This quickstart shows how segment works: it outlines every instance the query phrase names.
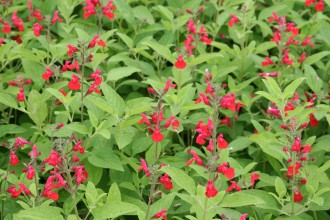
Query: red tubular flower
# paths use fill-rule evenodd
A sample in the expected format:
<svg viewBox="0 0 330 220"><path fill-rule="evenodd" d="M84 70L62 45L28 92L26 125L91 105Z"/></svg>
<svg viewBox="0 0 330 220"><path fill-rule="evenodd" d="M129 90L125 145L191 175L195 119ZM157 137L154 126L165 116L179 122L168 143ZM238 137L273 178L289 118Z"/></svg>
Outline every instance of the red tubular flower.
<svg viewBox="0 0 330 220"><path fill-rule="evenodd" d="M78 51L79 50L75 47L69 44L68 46L67 44L68 49L67 54L71 57L73 54L74 53Z"/></svg>
<svg viewBox="0 0 330 220"><path fill-rule="evenodd" d="M32 148L32 150L29 154L28 152L28 156L32 159L35 158L40 155L41 155L41 153L37 151L37 148L35 144L34 144Z"/></svg>
<svg viewBox="0 0 330 220"><path fill-rule="evenodd" d="M79 78L77 75L73 74L72 75L72 79L70 82L69 80L68 87L70 90L78 90L80 89L80 85Z"/></svg>
<svg viewBox="0 0 330 220"><path fill-rule="evenodd" d="M226 116L225 118L220 121L220 125L227 125L230 129L231 127L231 121L229 116Z"/></svg>
<svg viewBox="0 0 330 220"><path fill-rule="evenodd" d="M25 98L24 90L21 86L19 89L19 93L17 95L17 100L20 102L24 102Z"/></svg>
<svg viewBox="0 0 330 220"><path fill-rule="evenodd" d="M59 16L58 17L59 11L55 11L55 12L52 19L51 23L54 24L58 21L59 22L63 22L63 18L62 20Z"/></svg>
<svg viewBox="0 0 330 220"><path fill-rule="evenodd" d="M17 190L16 191L16 187L15 185L11 185L7 190L8 193L10 193L12 198L16 198L22 193L23 189L21 187Z"/></svg>
<svg viewBox="0 0 330 220"><path fill-rule="evenodd" d="M205 194L207 198L215 197L218 193L218 191L214 186L212 180L209 180L207 186L206 185L206 190Z"/></svg>
<svg viewBox="0 0 330 220"><path fill-rule="evenodd" d="M20 191L21 189L24 193L25 194L28 196L30 196L32 194L30 190L26 187L24 183L19 182L18 184L20 188Z"/></svg>
<svg viewBox="0 0 330 220"><path fill-rule="evenodd" d="M91 0L86 0L86 6L82 9L84 10L84 14L83 15L86 20L89 16L96 14L95 5Z"/></svg>
<svg viewBox="0 0 330 220"><path fill-rule="evenodd" d="M186 66L187 65L182 56L183 55L179 55L179 56L176 62L175 63L175 67L178 69L184 69Z"/></svg>
<svg viewBox="0 0 330 220"><path fill-rule="evenodd" d="M310 125L313 127L319 126L318 125L319 121L316 119L313 113L312 112L309 116L310 121Z"/></svg>
<svg viewBox="0 0 330 220"><path fill-rule="evenodd" d="M161 218L164 220L167 220L166 214L164 214L168 211L164 209L154 215L153 218L158 218L156 219Z"/></svg>
<svg viewBox="0 0 330 220"><path fill-rule="evenodd" d="M171 190L173 188L173 184L171 180L168 175L169 174L164 174L164 175L160 177L159 182L164 185L164 189L169 190Z"/></svg>
<svg viewBox="0 0 330 220"><path fill-rule="evenodd" d="M80 184L88 179L88 174L86 170L84 170L84 166L76 166L74 167L73 168L73 169L75 172L76 181L79 186Z"/></svg>
<svg viewBox="0 0 330 220"><path fill-rule="evenodd" d="M113 0L109 0L106 6L102 8L103 15L104 15L110 20L114 19L115 15L113 11L114 9L115 11L116 7L117 6L113 5Z"/></svg>
<svg viewBox="0 0 330 220"><path fill-rule="evenodd" d="M299 152L301 149L301 141L299 137L297 137L294 142L291 148L292 151Z"/></svg>
<svg viewBox="0 0 330 220"><path fill-rule="evenodd" d="M298 192L294 192L294 202L301 202L303 199L303 197L300 191L296 191Z"/></svg>
<svg viewBox="0 0 330 220"><path fill-rule="evenodd" d="M219 134L218 138L217 136L218 147L222 149L224 149L228 147L228 144L226 140L224 139L222 134Z"/></svg>
<svg viewBox="0 0 330 220"><path fill-rule="evenodd" d="M294 61L289 58L289 53L288 55L289 51L290 50L284 50L284 53L282 58L282 62L283 64L292 65L293 62Z"/></svg>
<svg viewBox="0 0 330 220"><path fill-rule="evenodd" d="M226 192L229 192L235 189L236 191L240 191L241 189L237 184L235 181L230 181L231 183L231 185L227 188Z"/></svg>
<svg viewBox="0 0 330 220"><path fill-rule="evenodd" d="M83 147L81 146L82 142L83 141L79 141L73 146L72 151L78 152L79 150L80 154L84 154L84 152L85 152Z"/></svg>
<svg viewBox="0 0 330 220"><path fill-rule="evenodd" d="M62 160L58 152L57 152L53 150L50 152L50 156L44 160L44 162L49 164L50 165L55 167L56 166L62 162Z"/></svg>
<svg viewBox="0 0 330 220"><path fill-rule="evenodd" d="M32 180L33 179L35 175L35 171L33 167L30 165L28 166L27 175L27 179Z"/></svg>
<svg viewBox="0 0 330 220"><path fill-rule="evenodd" d="M201 158L198 156L197 152L193 151L192 152L189 148L188 151L188 153L192 155L193 157L193 158L187 161L186 166L188 166L192 164L192 162L193 162L195 161L198 165L203 166L203 162Z"/></svg>
<svg viewBox="0 0 330 220"><path fill-rule="evenodd" d="M14 146L17 150L19 147L24 147L24 145L28 144L32 144L32 143L20 137L17 137L15 140Z"/></svg>
<svg viewBox="0 0 330 220"><path fill-rule="evenodd" d="M303 52L298 60L299 63L302 63L306 58L306 52Z"/></svg>
<svg viewBox="0 0 330 220"><path fill-rule="evenodd" d="M160 132L158 127L157 126L153 133L151 137L154 142L160 142L164 139L164 135Z"/></svg>
<svg viewBox="0 0 330 220"><path fill-rule="evenodd" d="M272 65L273 63L273 61L268 57L266 57L264 61L261 63L263 67L265 67L269 65Z"/></svg>
<svg viewBox="0 0 330 220"><path fill-rule="evenodd" d="M46 72L42 74L42 78L45 80L49 80L49 78L53 75L53 71L49 68L47 66L46 71Z"/></svg>
<svg viewBox="0 0 330 220"><path fill-rule="evenodd" d="M11 151L10 154L10 165L14 166L18 164L20 161L14 151Z"/></svg>
<svg viewBox="0 0 330 220"><path fill-rule="evenodd" d="M260 175L256 173L252 173L250 179L252 188L253 186L254 188L255 181L259 180Z"/></svg>
<svg viewBox="0 0 330 220"><path fill-rule="evenodd" d="M299 173L299 169L302 167L301 163L297 162L295 163L297 164L288 166L287 170L289 171L287 173L289 176L296 175Z"/></svg>
<svg viewBox="0 0 330 220"><path fill-rule="evenodd" d="M139 170L137 171L143 170L148 178L150 175L151 175L148 168L146 161L144 159L140 159L141 163L141 167L137 169Z"/></svg>
<svg viewBox="0 0 330 220"><path fill-rule="evenodd" d="M314 44L309 40L313 37L310 35L308 36L307 36L305 40L302 40L304 41L300 44L303 46L305 46L310 45L313 49L315 47Z"/></svg>
<svg viewBox="0 0 330 220"><path fill-rule="evenodd" d="M4 27L3 25L2 32L5 34L9 34L11 32L11 28L8 22L4 22Z"/></svg>
<svg viewBox="0 0 330 220"><path fill-rule="evenodd" d="M230 168L229 169L228 164L227 162L223 162L222 164L218 166L217 171L217 172L221 173L226 176L226 178L230 180L231 179L235 177L235 172L234 168Z"/></svg>
<svg viewBox="0 0 330 220"><path fill-rule="evenodd" d="M187 24L188 29L189 33L195 35L196 33L196 27L194 23L192 18L190 18Z"/></svg>
<svg viewBox="0 0 330 220"><path fill-rule="evenodd" d="M214 145L213 140L209 140L209 143L206 149L211 152L215 151L214 150Z"/></svg>
<svg viewBox="0 0 330 220"><path fill-rule="evenodd" d="M318 11L324 11L324 5L323 0L319 0L315 5L315 10Z"/></svg>
<svg viewBox="0 0 330 220"><path fill-rule="evenodd" d="M40 35L40 31L43 30L43 26L38 23L35 23L33 27L34 35L37 37L41 36Z"/></svg>
<svg viewBox="0 0 330 220"><path fill-rule="evenodd" d="M12 17L12 21L14 26L17 27L18 31L24 31L24 27L23 20L17 17L17 11L14 11Z"/></svg>
<svg viewBox="0 0 330 220"><path fill-rule="evenodd" d="M242 214L239 219L240 220L245 220L248 215L247 213L243 214Z"/></svg>
<svg viewBox="0 0 330 220"><path fill-rule="evenodd" d="M231 93L230 94L226 94L226 95L222 97L221 102L221 108L226 108L234 112L235 112L236 108L235 99L235 94Z"/></svg>
<svg viewBox="0 0 330 220"><path fill-rule="evenodd" d="M233 27L234 24L240 21L234 14L230 14L230 18L231 17L228 23L229 28L230 27Z"/></svg>

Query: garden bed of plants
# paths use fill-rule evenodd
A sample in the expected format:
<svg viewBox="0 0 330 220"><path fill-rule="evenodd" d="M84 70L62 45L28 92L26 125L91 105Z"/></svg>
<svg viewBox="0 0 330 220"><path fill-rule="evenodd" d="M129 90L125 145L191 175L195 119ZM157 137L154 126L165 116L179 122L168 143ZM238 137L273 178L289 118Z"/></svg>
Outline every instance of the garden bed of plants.
<svg viewBox="0 0 330 220"><path fill-rule="evenodd" d="M59 220L64 219L115 219L238 220L251 219L258 220L289 219L296 220L329 219L330 199L329 162L330 84L330 0L60 0L56 1L38 0L0 0L0 192L1 219Z"/></svg>

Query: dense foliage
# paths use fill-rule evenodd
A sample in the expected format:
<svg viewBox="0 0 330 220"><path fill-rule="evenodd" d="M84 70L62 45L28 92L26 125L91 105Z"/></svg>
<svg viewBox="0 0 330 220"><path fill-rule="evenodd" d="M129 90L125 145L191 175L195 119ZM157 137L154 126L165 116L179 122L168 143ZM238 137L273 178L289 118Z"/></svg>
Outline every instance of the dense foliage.
<svg viewBox="0 0 330 220"><path fill-rule="evenodd" d="M0 138L1 144L0 171L1 219L160 219L221 220L268 219L329 219L330 199L329 125L330 121L329 90L330 56L330 0L99 0L60 0L56 1L30 0L0 0Z"/></svg>

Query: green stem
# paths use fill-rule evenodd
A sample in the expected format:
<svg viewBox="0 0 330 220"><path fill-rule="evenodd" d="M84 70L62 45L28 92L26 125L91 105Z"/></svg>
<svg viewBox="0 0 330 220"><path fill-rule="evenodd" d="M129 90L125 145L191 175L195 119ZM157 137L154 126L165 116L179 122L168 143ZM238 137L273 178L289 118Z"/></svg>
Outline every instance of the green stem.
<svg viewBox="0 0 330 220"><path fill-rule="evenodd" d="M85 121L84 120L84 102L83 104L84 96L84 78L85 62L85 49L83 49L81 53L82 64L81 73L81 122Z"/></svg>
<svg viewBox="0 0 330 220"><path fill-rule="evenodd" d="M293 168L292 183L291 201L292 203L291 212L291 216L294 216L295 214L294 194L295 192L295 179L296 167L295 163L296 165L296 156L294 151L293 154L292 158L293 164Z"/></svg>
<svg viewBox="0 0 330 220"><path fill-rule="evenodd" d="M207 208L208 198L206 198L204 205L203 216L203 220L207 220L206 217L207 212Z"/></svg>

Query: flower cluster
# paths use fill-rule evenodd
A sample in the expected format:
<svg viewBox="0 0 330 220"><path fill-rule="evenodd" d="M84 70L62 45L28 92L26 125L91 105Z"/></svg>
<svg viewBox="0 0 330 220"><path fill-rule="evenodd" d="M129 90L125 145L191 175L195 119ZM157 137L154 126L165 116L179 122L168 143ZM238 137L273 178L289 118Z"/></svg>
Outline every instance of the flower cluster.
<svg viewBox="0 0 330 220"><path fill-rule="evenodd" d="M19 88L19 91L16 98L18 102L24 102L25 99L24 86L28 85L32 83L32 81L31 79L27 79L24 81L22 76L20 75L19 74L16 80L9 81L8 84L12 86L14 86Z"/></svg>
<svg viewBox="0 0 330 220"><path fill-rule="evenodd" d="M102 3L98 0L86 0L86 4L84 8L83 7L84 13L83 15L85 19L89 18L91 15L95 15L98 14L97 7L100 7L101 11L102 9L102 14L106 16L109 20L114 19L115 16L113 11L117 8L116 7L113 3L113 0L108 0L107 4L104 6L100 4Z"/></svg>
<svg viewBox="0 0 330 220"><path fill-rule="evenodd" d="M309 7L313 5L314 3L314 7L316 11L324 11L324 4L323 0L305 0L305 5Z"/></svg>

